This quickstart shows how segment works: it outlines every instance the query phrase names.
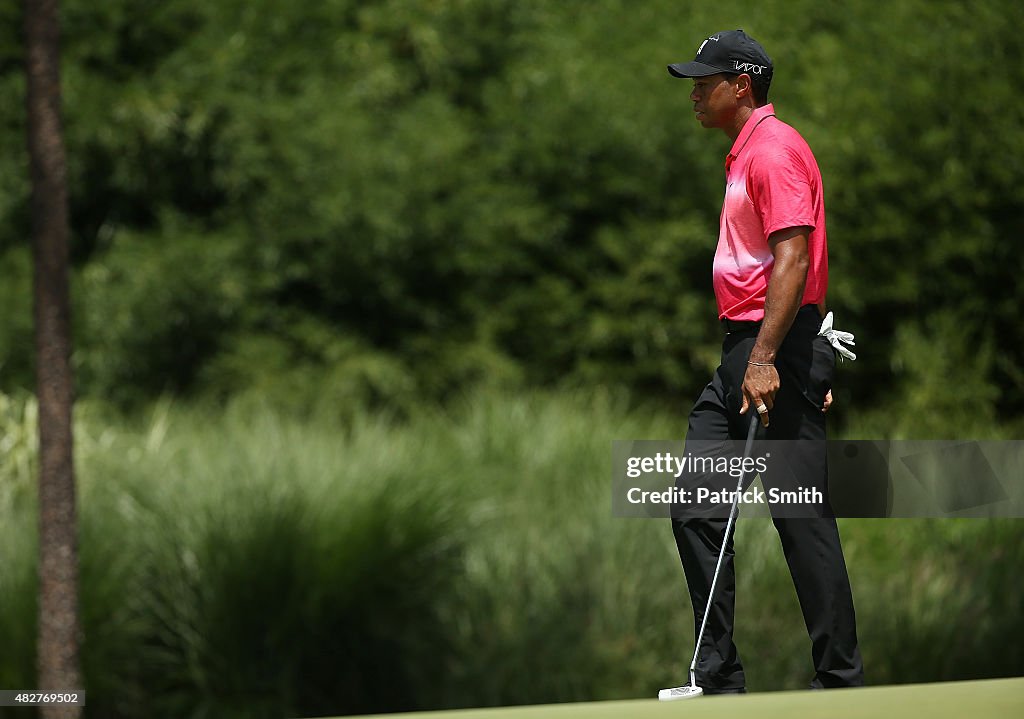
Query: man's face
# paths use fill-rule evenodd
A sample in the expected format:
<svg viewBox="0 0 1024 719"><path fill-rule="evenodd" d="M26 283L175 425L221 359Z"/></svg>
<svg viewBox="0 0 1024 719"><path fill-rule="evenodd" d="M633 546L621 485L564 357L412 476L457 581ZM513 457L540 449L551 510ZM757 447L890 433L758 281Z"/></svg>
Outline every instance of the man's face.
<svg viewBox="0 0 1024 719"><path fill-rule="evenodd" d="M723 128L727 126L734 120L738 107L733 84L729 82L724 73L709 76L693 78L695 84L689 98L694 104L697 120L706 128Z"/></svg>

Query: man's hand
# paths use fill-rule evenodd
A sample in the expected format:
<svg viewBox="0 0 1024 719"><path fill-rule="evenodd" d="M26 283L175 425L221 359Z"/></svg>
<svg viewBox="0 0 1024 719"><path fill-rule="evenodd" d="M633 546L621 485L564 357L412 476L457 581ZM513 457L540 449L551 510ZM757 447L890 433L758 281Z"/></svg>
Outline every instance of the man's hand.
<svg viewBox="0 0 1024 719"><path fill-rule="evenodd" d="M826 394L823 407L822 409L823 413L828 411L829 408L833 402L833 398L831 389L829 389Z"/></svg>
<svg viewBox="0 0 1024 719"><path fill-rule="evenodd" d="M778 373L775 367L770 365L748 365L745 375L742 388L743 394L743 401L740 413L745 415L751 407L760 415L761 424L765 427L769 426L769 411L773 408L774 398L780 386L780 381Z"/></svg>

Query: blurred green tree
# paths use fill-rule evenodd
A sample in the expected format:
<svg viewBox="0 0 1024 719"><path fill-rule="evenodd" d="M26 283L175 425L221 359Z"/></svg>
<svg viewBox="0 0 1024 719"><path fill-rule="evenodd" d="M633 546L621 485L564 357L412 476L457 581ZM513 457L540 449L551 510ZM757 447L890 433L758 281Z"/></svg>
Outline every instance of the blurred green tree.
<svg viewBox="0 0 1024 719"><path fill-rule="evenodd" d="M292 3L116 0L98 5L68 0L67 95L72 217L83 391L130 404L166 391L220 395L273 383L323 385L335 402L359 395L387 403L437 399L478 384L623 385L655 401L688 402L715 363L718 337L709 283L726 143L692 123L685 83L670 79L663 65L691 55L704 32L741 25L765 43L778 66L772 94L779 116L801 129L816 151L826 181L832 275L829 296L840 326L859 334L861 358L840 376L836 418L845 424L866 407L899 413L920 388L905 359L910 337L927 337L956 356L991 349L937 392L966 401L966 381L994 423L1015 423L1024 408L1020 268L1011 240L1021 231L1024 108L1015 98L1023 45L1013 29L1024 20L1024 9L993 0L971 4L909 0L883 14L867 0L845 3L768 0L738 8L667 2L465 0ZM12 310L0 320L0 385L26 385L24 304L18 298L27 213L22 151L0 154L0 265L10 279L0 291ZM9 55L21 40L0 13L0 88L14 97L23 91ZM344 364L354 377L393 376L402 391L356 390L335 375ZM0 107L0 147L8 148L23 119ZM965 331L933 336L936 315L949 318ZM265 359L241 350L267 342L279 348ZM298 326L317 326L319 339L313 342Z"/></svg>

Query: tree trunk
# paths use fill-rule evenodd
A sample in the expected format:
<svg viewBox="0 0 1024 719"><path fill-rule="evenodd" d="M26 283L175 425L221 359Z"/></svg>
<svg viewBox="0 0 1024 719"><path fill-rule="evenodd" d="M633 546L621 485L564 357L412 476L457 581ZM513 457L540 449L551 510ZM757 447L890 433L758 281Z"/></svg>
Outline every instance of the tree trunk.
<svg viewBox="0 0 1024 719"><path fill-rule="evenodd" d="M70 362L70 309L68 281L69 232L65 153L60 115L59 45L58 0L25 0L28 143L31 173L31 204L34 269L34 308L37 388L39 408L39 562L38 689L63 690L82 689L79 667L78 568L72 425L73 384ZM76 706L43 707L42 717L79 717L81 709Z"/></svg>

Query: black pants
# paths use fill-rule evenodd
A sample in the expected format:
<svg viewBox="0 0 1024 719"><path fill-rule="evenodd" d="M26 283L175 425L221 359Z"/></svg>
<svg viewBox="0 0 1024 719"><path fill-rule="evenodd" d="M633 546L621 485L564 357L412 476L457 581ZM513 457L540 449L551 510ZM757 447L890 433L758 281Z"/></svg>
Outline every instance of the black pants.
<svg viewBox="0 0 1024 719"><path fill-rule="evenodd" d="M858 645L852 595L835 519L830 516L814 518L773 518L794 583L812 647L814 674L812 689L863 685L863 667ZM781 382L770 417L770 427L758 429L758 440L825 440L825 417L821 409L826 391L830 388L835 359L833 350L826 339L816 336L821 317L813 306L801 308L775 359ZM721 364L691 411L686 443L745 439L749 417L738 414L742 401L741 387L758 329L729 333L724 340ZM697 684L707 691L737 691L745 688L745 675L733 637L735 606L734 538L730 535L696 669ZM695 637L699 630L728 520L721 518L682 517L673 518L673 530L688 586L695 619ZM808 466L800 474L817 474L817 485L827 488L827 466L824 452L811 452Z"/></svg>

